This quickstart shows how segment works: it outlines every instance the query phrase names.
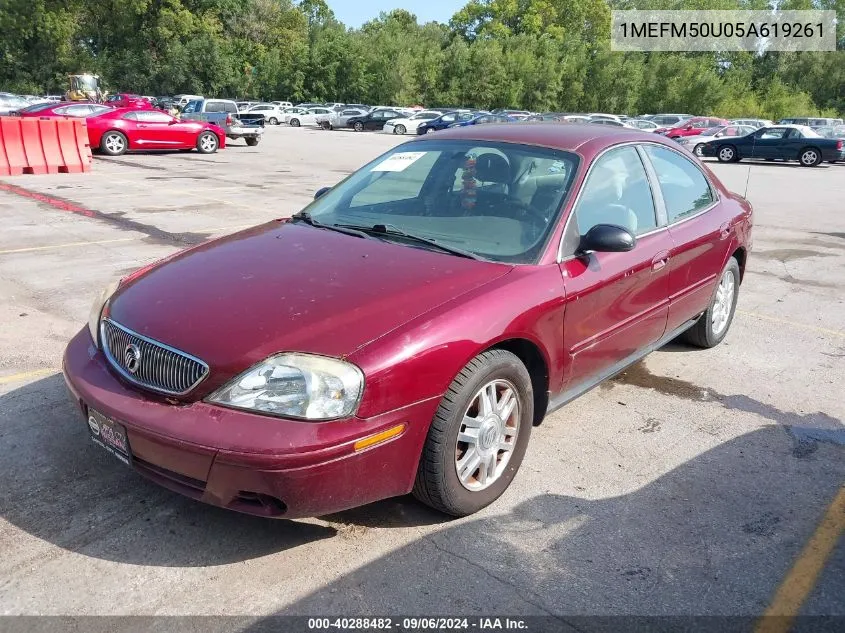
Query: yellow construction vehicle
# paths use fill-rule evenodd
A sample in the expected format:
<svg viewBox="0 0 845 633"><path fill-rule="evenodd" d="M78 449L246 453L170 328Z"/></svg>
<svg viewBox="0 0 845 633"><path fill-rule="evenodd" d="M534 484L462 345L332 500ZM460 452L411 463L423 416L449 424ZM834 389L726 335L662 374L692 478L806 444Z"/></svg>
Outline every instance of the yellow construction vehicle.
<svg viewBox="0 0 845 633"><path fill-rule="evenodd" d="M72 74L68 75L70 88L66 94L66 99L70 101L89 101L101 103L107 94L100 90L99 76L91 73L85 72L86 73Z"/></svg>

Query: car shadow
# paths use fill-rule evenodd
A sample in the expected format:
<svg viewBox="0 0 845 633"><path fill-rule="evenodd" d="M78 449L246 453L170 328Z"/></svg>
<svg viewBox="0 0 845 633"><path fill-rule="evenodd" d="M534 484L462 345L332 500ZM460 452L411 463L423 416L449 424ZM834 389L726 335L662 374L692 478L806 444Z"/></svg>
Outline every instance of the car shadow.
<svg viewBox="0 0 845 633"><path fill-rule="evenodd" d="M29 534L61 548L95 558L140 565L187 567L220 565L262 557L336 535L336 528L314 523L266 519L244 515L193 501L154 485L89 441L83 417L69 398L62 376L57 374L0 395L0 482L0 517Z"/></svg>
<svg viewBox="0 0 845 633"><path fill-rule="evenodd" d="M845 479L845 448L817 439L817 451L795 453L793 437L780 425L771 425L731 439L621 496L608 495L601 480L578 496L540 492L504 513L493 506L477 517L453 522L345 575L245 630L253 632L276 630L285 623L273 616L327 614L350 616L407 614L486 616L499 614L552 616L547 627L532 623L531 631L630 631L630 621L606 622L588 615L645 615L744 616L744 620L719 620L697 628L689 621L649 621L637 630L751 630L829 503ZM845 569L827 569L819 593L811 594L807 609L828 613L842 608L838 598L845 594ZM833 568L845 566L845 556L830 561Z"/></svg>

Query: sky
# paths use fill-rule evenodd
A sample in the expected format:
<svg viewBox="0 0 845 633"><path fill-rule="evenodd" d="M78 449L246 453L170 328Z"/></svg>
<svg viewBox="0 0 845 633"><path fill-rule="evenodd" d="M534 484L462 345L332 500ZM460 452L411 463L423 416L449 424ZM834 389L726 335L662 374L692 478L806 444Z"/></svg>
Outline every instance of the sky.
<svg viewBox="0 0 845 633"><path fill-rule="evenodd" d="M382 11L388 12L398 8L405 9L416 15L419 23L434 21L445 23L449 21L453 14L465 5L468 0L325 0L334 13L337 19L349 27L359 27L365 22L374 18Z"/></svg>

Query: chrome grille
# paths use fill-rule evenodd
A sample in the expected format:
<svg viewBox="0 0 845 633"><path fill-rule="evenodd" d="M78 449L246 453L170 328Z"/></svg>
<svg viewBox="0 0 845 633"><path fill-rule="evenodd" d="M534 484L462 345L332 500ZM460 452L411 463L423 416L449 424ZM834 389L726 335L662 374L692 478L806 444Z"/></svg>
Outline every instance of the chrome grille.
<svg viewBox="0 0 845 633"><path fill-rule="evenodd" d="M209 373L208 365L199 359L188 354L138 334L109 319L103 319L101 323L101 343L105 354L110 363L124 378L138 385L157 392L173 395L183 395L189 392L201 382ZM128 363L133 360L133 367Z"/></svg>

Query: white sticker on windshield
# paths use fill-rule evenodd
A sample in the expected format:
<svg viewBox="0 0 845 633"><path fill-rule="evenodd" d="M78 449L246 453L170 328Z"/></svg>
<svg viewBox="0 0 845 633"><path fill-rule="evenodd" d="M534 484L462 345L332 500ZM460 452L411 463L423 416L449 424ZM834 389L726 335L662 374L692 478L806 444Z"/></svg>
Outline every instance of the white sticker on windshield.
<svg viewBox="0 0 845 633"><path fill-rule="evenodd" d="M426 154L426 152L401 152L392 155L377 165L373 167L371 171L396 172L404 171L409 166Z"/></svg>

